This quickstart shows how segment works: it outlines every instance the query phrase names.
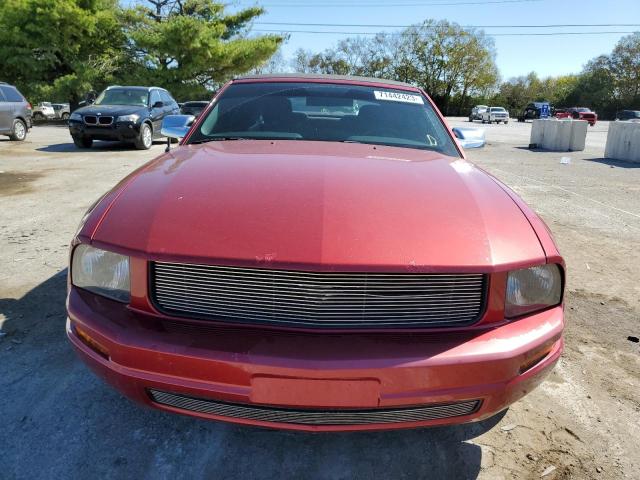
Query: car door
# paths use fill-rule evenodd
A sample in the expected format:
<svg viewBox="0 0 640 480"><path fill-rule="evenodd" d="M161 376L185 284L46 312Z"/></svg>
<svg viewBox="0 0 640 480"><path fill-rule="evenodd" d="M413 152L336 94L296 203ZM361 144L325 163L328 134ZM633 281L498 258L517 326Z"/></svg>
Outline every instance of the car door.
<svg viewBox="0 0 640 480"><path fill-rule="evenodd" d="M162 120L165 115L165 110L164 105L160 107L156 106L158 102L162 102L159 91L155 89L151 90L149 103L150 107L150 118L152 122L154 135L156 137L160 135Z"/></svg>
<svg viewBox="0 0 640 480"><path fill-rule="evenodd" d="M11 103L7 102L3 92L3 87L0 87L0 133L5 133L9 132L12 126L13 116L13 108Z"/></svg>

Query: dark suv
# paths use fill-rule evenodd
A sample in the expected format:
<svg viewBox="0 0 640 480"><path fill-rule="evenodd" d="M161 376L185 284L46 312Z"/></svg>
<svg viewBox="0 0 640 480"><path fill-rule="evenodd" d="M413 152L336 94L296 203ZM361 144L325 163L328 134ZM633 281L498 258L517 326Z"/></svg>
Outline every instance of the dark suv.
<svg viewBox="0 0 640 480"><path fill-rule="evenodd" d="M531 102L525 107L518 117L518 122L525 122L526 120L530 120L537 119L545 117L551 117L554 113L553 107L547 102Z"/></svg>
<svg viewBox="0 0 640 480"><path fill-rule="evenodd" d="M623 110L616 113L616 120L640 120L640 111L628 110Z"/></svg>
<svg viewBox="0 0 640 480"><path fill-rule="evenodd" d="M11 140L18 141L22 141L26 138L28 130L32 125L32 106L15 87L4 82L0 82L0 135L7 135Z"/></svg>
<svg viewBox="0 0 640 480"><path fill-rule="evenodd" d="M149 149L152 145L153 139L160 136L161 126L162 121L165 116L179 113L179 106L166 89L155 87L111 86L104 90L91 105L76 110L69 116L69 129L75 145L80 148L90 148L94 140L120 141L133 143L137 149Z"/></svg>

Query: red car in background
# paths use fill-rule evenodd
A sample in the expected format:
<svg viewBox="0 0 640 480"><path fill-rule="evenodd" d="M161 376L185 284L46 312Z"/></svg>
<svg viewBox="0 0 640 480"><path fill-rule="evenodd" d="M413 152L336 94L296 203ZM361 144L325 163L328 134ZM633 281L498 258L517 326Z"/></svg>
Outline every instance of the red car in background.
<svg viewBox="0 0 640 480"><path fill-rule="evenodd" d="M555 110L555 117L561 119L566 118L570 118L578 120L584 120L588 122L590 126L594 126L597 121L597 114L588 108L584 107L573 107L569 108L560 108Z"/></svg>
<svg viewBox="0 0 640 480"><path fill-rule="evenodd" d="M82 359L99 375L132 400L167 411L244 424L309 431L391 429L469 422L491 417L535 388L552 368L562 352L564 263L546 225L511 189L465 159L465 153L426 92L407 84L376 79L328 76L271 76L245 77L229 82L190 128L193 117L166 117L163 135L183 138L180 145L132 173L88 210L72 243L69 274L67 335Z"/></svg>

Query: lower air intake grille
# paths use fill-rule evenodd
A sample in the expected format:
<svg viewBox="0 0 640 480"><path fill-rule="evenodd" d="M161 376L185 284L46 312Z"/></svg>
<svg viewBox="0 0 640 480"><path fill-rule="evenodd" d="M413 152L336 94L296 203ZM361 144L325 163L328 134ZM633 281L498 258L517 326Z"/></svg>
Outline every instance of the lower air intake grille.
<svg viewBox="0 0 640 480"><path fill-rule="evenodd" d="M235 404L192 397L160 391L151 389L149 393L152 400L159 404L189 411L226 417L268 422L304 425L356 425L416 422L462 416L471 414L477 411L481 402L477 400L444 404L434 404L407 408L352 410L312 410L283 408L243 404Z"/></svg>
<svg viewBox="0 0 640 480"><path fill-rule="evenodd" d="M169 315L244 323L255 323L296 326L352 328L356 327L427 327L468 325L478 320L483 310L486 279L484 274L361 273L351 272L314 272L154 262L151 269L151 289L153 300L158 308Z"/></svg>

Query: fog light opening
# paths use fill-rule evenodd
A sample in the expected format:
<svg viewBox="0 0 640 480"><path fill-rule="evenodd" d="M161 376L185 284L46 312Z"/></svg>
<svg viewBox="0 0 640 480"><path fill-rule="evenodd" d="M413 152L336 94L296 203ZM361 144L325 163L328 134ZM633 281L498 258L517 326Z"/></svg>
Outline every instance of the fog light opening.
<svg viewBox="0 0 640 480"><path fill-rule="evenodd" d="M74 324L74 330L78 338L87 346L96 353L107 360L109 360L110 357L108 349L102 345L94 339L85 331L80 327Z"/></svg>
<svg viewBox="0 0 640 480"><path fill-rule="evenodd" d="M541 362L549 355L558 339L555 338L550 341L545 343L539 348L532 351L527 355L527 359L521 364L519 370L520 376L530 370Z"/></svg>

